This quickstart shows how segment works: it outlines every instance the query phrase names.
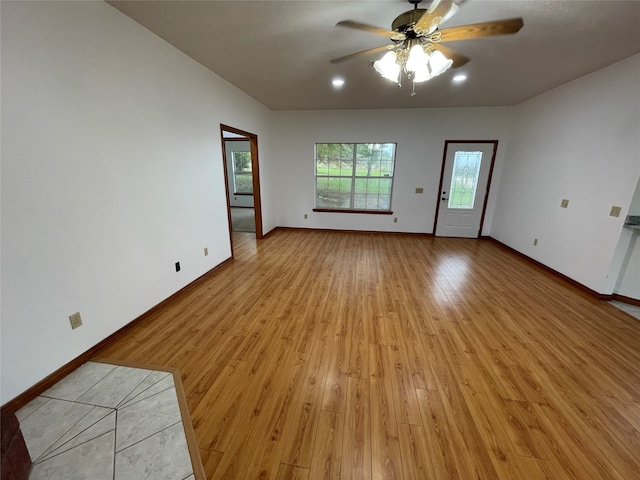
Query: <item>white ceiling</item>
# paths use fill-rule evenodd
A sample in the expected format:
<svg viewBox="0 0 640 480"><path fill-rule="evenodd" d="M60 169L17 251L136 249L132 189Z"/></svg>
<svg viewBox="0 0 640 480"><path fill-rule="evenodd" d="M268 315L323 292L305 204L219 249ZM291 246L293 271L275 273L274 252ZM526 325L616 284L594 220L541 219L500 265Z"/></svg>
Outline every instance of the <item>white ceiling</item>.
<svg viewBox="0 0 640 480"><path fill-rule="evenodd" d="M416 96L410 96L411 87L408 82L401 88L377 75L369 63L382 55L363 57L332 65L330 59L389 43L386 38L365 32L336 27L338 20L353 20L389 29L393 18L413 7L405 0L341 1L324 0L196 1L113 0L108 2L203 65L270 108L276 110L450 107L463 106L503 106L514 105L552 88L640 52L640 1L592 0L498 0L456 0L461 10L441 28L522 16L525 25L518 34L446 43L448 47L471 58L468 64L418 86ZM454 85L450 79L459 71L467 74L468 80L462 85ZM331 81L336 75L345 79L345 85L339 90L332 88ZM429 1L425 0L419 8L428 8Z"/></svg>

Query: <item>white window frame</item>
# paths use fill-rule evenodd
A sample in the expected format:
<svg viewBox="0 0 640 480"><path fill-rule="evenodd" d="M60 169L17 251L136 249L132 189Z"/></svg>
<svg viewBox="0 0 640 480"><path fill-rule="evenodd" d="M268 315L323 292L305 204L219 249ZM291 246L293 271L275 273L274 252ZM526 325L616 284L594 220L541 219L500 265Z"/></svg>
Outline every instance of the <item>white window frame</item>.
<svg viewBox="0 0 640 480"><path fill-rule="evenodd" d="M391 209L392 204L396 159L397 143L393 142L369 142L349 143L327 142L320 142L315 144L314 159L314 211L349 213L362 213L389 214L393 213ZM359 145L393 145L393 149L391 161L391 174L382 176L362 175L357 175L357 153ZM350 145L352 148L352 171L351 175L318 175L318 145ZM389 200L388 208L367 209L355 206L356 188L356 180L366 179L378 180L383 178L390 179ZM318 198L318 194L317 187L319 178L351 179L351 189L349 202L351 206L335 208L324 206L318 206L317 202Z"/></svg>

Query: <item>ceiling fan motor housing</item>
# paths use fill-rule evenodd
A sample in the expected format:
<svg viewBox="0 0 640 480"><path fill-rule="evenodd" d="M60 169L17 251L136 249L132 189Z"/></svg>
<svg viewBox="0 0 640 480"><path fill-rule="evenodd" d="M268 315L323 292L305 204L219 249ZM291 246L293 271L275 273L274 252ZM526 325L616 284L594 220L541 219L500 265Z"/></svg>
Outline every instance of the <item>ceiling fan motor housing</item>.
<svg viewBox="0 0 640 480"><path fill-rule="evenodd" d="M427 10L425 9L417 9L416 9L405 12L401 14L393 21L392 26L392 30L399 32L405 33L409 30L413 31L412 30L413 25L422 17Z"/></svg>

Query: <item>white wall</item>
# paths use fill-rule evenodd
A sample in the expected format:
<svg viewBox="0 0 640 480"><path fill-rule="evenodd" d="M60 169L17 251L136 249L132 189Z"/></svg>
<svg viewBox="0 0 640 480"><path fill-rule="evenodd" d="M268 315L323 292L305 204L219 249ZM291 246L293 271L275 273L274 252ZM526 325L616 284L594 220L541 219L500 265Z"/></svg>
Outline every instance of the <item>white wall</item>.
<svg viewBox="0 0 640 480"><path fill-rule="evenodd" d="M1 340L2 354L1 403L5 403L230 256L219 124L224 123L259 135L261 164L269 170L268 110L104 2L41 2L2 2L2 93L2 213ZM274 198L267 182L263 187L265 233L275 226ZM80 310L85 324L77 330L70 330L68 316ZM182 272L174 272L175 261L181 261ZM203 256L203 247L209 248L209 256Z"/></svg>
<svg viewBox="0 0 640 480"><path fill-rule="evenodd" d="M438 190L445 140L499 140L494 177L494 186L498 182L506 148L512 108L451 108L444 109L371 110L351 111L294 111L273 113L274 137L284 139L274 151L278 172L278 225L290 227L432 233L436 208L439 200ZM314 181L314 145L327 142L382 142L397 143L396 164L392 200L393 215L330 213L313 212L315 190ZM492 186L483 233L489 232L495 199L495 191ZM424 194L415 194L416 187L424 188ZM398 223L393 223L393 217L398 217Z"/></svg>
<svg viewBox="0 0 640 480"><path fill-rule="evenodd" d="M614 283L607 279L614 254L640 173L640 55L636 55L539 96L518 106L515 111L514 128L506 154L491 233L493 237L600 293L610 294ZM622 214L617 218L609 216L610 207L622 206ZM570 201L567 209L559 208L562 198ZM538 247L533 246L534 237L539 239Z"/></svg>
<svg viewBox="0 0 640 480"><path fill-rule="evenodd" d="M231 141L225 140L226 163L229 193L230 197L230 206L235 207L254 207L254 199L252 195L234 195L233 166L233 152L239 151L240 152L250 152L250 141L243 141L233 140Z"/></svg>

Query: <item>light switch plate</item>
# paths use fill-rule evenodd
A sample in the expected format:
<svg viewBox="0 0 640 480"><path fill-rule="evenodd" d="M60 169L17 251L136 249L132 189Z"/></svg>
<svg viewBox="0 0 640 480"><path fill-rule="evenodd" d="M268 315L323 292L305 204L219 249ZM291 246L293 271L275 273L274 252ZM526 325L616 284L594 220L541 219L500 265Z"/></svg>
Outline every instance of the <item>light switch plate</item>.
<svg viewBox="0 0 640 480"><path fill-rule="evenodd" d="M612 206L609 215L613 217L619 217L621 212L621 207L619 206Z"/></svg>
<svg viewBox="0 0 640 480"><path fill-rule="evenodd" d="M562 199L561 204L561 208L567 208L569 203L569 200L567 199Z"/></svg>
<svg viewBox="0 0 640 480"><path fill-rule="evenodd" d="M418 187L415 189L415 193L418 194L423 194L424 190L422 187Z"/></svg>

